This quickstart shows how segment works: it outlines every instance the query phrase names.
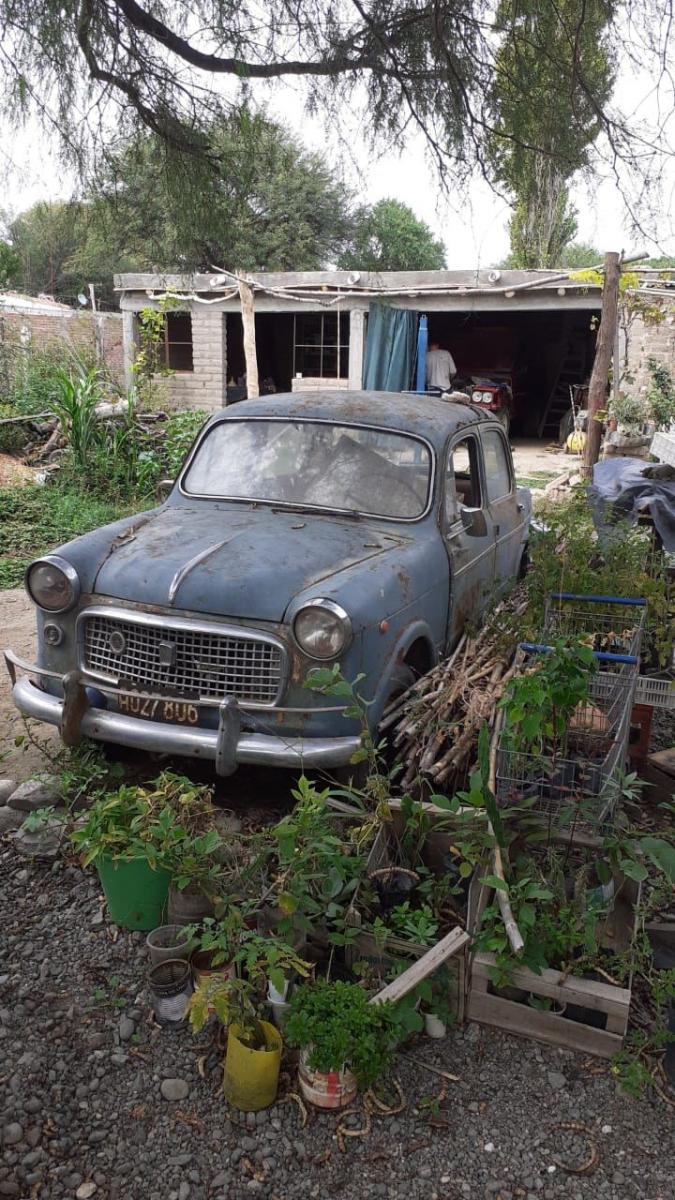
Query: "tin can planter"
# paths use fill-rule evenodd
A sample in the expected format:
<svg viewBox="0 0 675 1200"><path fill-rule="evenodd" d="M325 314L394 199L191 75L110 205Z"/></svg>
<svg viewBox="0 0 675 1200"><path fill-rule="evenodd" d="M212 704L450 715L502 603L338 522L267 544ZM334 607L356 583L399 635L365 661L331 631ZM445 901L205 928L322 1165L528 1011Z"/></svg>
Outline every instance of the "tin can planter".
<svg viewBox="0 0 675 1200"><path fill-rule="evenodd" d="M214 908L212 902L200 888L188 886L180 891L173 883L169 889L168 900L168 920L171 924L180 925L198 924L206 917L214 917Z"/></svg>
<svg viewBox="0 0 675 1200"><path fill-rule="evenodd" d="M271 1106L276 1100L283 1043L278 1030L269 1022L259 1021L267 1046L263 1049L250 1049L240 1039L241 1030L235 1023L229 1026L223 1085L226 1098L233 1107L245 1112L254 1112Z"/></svg>
<svg viewBox="0 0 675 1200"><path fill-rule="evenodd" d="M277 990L269 980L267 997L274 1025L280 1030L283 1031L290 1005L287 1000L289 988L289 981L286 981L283 991Z"/></svg>
<svg viewBox="0 0 675 1200"><path fill-rule="evenodd" d="M149 983L153 1008L156 1022L164 1027L178 1029L186 1025L186 1008L193 990L189 964L184 960L169 959L159 963L151 968L149 975Z"/></svg>
<svg viewBox="0 0 675 1200"><path fill-rule="evenodd" d="M348 1068L344 1067L340 1071L326 1073L316 1070L308 1065L307 1058L311 1050L304 1050L301 1054L298 1071L300 1089L304 1098L316 1107L327 1109L340 1109L349 1105L355 1098L358 1088L356 1078Z"/></svg>
<svg viewBox="0 0 675 1200"><path fill-rule="evenodd" d="M146 937L146 943L150 956L152 967L168 960L181 960L189 962L194 942L186 935L186 927L179 925L164 925L156 928Z"/></svg>
<svg viewBox="0 0 675 1200"><path fill-rule="evenodd" d="M193 950L190 960L194 980L196 987L214 977L233 978L235 974L235 967L233 962L225 963L213 966L213 952L209 950Z"/></svg>
<svg viewBox="0 0 675 1200"><path fill-rule="evenodd" d="M116 924L128 929L148 932L159 926L165 915L170 878L167 872L159 868L153 870L145 859L118 860L102 856L95 862L105 895L111 920Z"/></svg>

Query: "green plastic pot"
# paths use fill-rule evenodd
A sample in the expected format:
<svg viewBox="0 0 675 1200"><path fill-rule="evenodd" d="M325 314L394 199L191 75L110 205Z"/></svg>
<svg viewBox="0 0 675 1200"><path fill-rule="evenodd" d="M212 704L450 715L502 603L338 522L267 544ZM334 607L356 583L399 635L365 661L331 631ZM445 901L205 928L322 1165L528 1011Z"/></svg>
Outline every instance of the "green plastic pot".
<svg viewBox="0 0 675 1200"><path fill-rule="evenodd" d="M159 868L152 870L146 859L117 860L107 857L98 858L96 865L105 895L110 917L115 924L133 930L150 931L162 924L166 910L170 877L169 873Z"/></svg>

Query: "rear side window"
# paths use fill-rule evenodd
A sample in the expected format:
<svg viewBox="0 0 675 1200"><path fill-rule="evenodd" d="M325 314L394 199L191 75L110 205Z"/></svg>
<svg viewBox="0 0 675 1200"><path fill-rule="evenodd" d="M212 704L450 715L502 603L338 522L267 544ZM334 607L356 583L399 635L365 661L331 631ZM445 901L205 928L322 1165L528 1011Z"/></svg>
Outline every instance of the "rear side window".
<svg viewBox="0 0 675 1200"><path fill-rule="evenodd" d="M508 451L504 440L500 432L496 430L482 432L486 485L488 502L496 502L511 494L513 484Z"/></svg>

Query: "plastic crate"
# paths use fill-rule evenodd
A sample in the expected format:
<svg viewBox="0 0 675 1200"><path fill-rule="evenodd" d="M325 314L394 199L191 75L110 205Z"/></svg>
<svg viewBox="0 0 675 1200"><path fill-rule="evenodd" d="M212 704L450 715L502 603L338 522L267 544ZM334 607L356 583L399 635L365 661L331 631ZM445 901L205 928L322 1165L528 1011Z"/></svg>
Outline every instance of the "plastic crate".
<svg viewBox="0 0 675 1200"><path fill-rule="evenodd" d="M638 676L634 703L671 710L675 709L675 680L644 676Z"/></svg>
<svg viewBox="0 0 675 1200"><path fill-rule="evenodd" d="M655 433L651 444L650 453L664 463L675 466L675 433L659 432Z"/></svg>

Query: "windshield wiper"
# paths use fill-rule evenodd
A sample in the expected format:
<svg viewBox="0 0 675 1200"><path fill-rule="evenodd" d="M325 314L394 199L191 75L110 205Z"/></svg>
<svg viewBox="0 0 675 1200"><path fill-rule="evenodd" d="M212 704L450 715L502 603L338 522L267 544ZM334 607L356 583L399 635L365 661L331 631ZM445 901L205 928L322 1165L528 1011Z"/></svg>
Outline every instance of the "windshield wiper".
<svg viewBox="0 0 675 1200"><path fill-rule="evenodd" d="M286 512L299 513L304 513L308 512L320 515L334 517L348 517L357 520L362 520L364 514L353 510L329 509L317 505L284 503L283 505L279 504L279 506L271 505L271 511L275 513L282 513Z"/></svg>

